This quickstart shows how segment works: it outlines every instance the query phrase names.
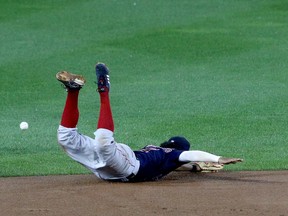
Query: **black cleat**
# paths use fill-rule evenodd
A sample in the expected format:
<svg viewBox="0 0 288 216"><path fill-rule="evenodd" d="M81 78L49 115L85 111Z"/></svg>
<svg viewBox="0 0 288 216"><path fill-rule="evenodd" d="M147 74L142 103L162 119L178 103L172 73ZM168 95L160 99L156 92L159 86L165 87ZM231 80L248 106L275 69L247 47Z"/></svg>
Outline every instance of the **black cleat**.
<svg viewBox="0 0 288 216"><path fill-rule="evenodd" d="M56 74L56 76L57 80L63 83L66 89L75 89L73 90L81 89L84 85L86 81L83 76L70 73L66 71L61 71Z"/></svg>
<svg viewBox="0 0 288 216"><path fill-rule="evenodd" d="M96 72L97 82L96 80L98 87L98 92L109 92L110 87L109 74L109 69L107 67L104 63L97 63L95 67Z"/></svg>

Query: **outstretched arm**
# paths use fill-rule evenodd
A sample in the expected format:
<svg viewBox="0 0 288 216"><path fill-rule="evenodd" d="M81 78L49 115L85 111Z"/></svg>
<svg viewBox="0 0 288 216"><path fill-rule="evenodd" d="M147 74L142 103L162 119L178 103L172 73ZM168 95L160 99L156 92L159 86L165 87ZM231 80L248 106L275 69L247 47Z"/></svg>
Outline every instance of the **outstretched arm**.
<svg viewBox="0 0 288 216"><path fill-rule="evenodd" d="M230 164L234 164L243 161L243 159L237 158L229 158L217 156L206 152L200 151L186 151L182 153L181 153L179 157L179 161L184 162L188 162L177 169L179 171L184 171L186 170L194 172L216 172L222 169L223 169L224 165Z"/></svg>
<svg viewBox="0 0 288 216"><path fill-rule="evenodd" d="M215 155L207 152L197 150L194 150L190 151L184 151L180 154L179 159L180 162L210 162L217 163L225 165L227 164L231 164L239 162L242 162L243 160L239 158L228 158Z"/></svg>
<svg viewBox="0 0 288 216"><path fill-rule="evenodd" d="M227 165L228 164L234 164L239 162L243 162L243 159L237 158L230 158L220 157L218 161L219 164Z"/></svg>
<svg viewBox="0 0 288 216"><path fill-rule="evenodd" d="M179 159L180 162L211 162L218 163L220 156L215 155L207 152L196 150L191 150L189 151L184 151L180 154Z"/></svg>

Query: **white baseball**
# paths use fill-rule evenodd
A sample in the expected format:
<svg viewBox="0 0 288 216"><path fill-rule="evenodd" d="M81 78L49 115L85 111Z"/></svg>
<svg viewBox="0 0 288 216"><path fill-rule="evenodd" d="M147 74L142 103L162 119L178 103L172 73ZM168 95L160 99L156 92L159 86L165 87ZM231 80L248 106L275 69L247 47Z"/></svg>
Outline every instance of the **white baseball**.
<svg viewBox="0 0 288 216"><path fill-rule="evenodd" d="M21 130L25 130L28 129L29 126L27 122L21 122L20 124L20 128Z"/></svg>

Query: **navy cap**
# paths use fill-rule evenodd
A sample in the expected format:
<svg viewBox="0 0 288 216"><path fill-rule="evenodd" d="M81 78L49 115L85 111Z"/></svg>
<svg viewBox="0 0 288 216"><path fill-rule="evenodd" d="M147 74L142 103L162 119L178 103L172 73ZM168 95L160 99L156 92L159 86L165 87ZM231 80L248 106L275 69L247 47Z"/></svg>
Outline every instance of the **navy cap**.
<svg viewBox="0 0 288 216"><path fill-rule="evenodd" d="M173 148L177 149L178 150L184 150L186 151L190 149L190 144L188 140L183 137L177 136L173 137L171 137L168 141L169 144L173 146Z"/></svg>

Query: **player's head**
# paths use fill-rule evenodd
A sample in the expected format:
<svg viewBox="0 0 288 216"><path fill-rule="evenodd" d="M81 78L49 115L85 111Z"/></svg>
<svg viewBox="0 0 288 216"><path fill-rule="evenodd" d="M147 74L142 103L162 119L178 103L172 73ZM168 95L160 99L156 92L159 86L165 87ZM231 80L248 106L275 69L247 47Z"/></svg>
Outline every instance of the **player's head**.
<svg viewBox="0 0 288 216"><path fill-rule="evenodd" d="M186 151L190 149L190 144L188 140L183 137L179 136L174 136L176 137L172 137L167 141L161 144L160 147L167 148L173 148L179 150L184 150Z"/></svg>

